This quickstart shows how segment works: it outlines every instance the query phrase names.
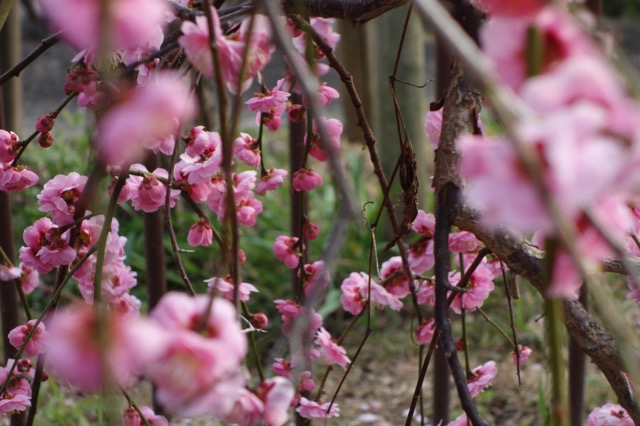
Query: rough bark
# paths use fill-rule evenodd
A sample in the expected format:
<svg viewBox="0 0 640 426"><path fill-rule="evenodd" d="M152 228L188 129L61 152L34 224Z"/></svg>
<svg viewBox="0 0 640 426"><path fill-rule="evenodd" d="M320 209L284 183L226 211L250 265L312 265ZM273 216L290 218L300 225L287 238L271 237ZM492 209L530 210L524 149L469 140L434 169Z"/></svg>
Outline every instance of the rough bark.
<svg viewBox="0 0 640 426"><path fill-rule="evenodd" d="M354 24L363 23L383 14L408 2L408 0L306 0L302 6L300 6L300 2L296 0L283 0L281 4L286 13L297 13L301 12L301 7L311 16L325 17L327 18L331 17L346 20Z"/></svg>

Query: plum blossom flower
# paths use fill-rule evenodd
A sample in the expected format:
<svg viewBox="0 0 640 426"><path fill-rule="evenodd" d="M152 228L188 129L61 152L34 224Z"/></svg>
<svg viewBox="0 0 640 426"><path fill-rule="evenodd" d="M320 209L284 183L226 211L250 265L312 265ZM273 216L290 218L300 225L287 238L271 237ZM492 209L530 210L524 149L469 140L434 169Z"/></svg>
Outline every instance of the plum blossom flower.
<svg viewBox="0 0 640 426"><path fill-rule="evenodd" d="M208 246L212 243L213 235L213 230L209 221L205 218L200 218L190 229L187 238L188 243L192 246Z"/></svg>
<svg viewBox="0 0 640 426"><path fill-rule="evenodd" d="M298 243L299 239L296 237L281 236L277 237L273 245L273 250L276 258L285 264L289 269L293 269L297 267L300 258L302 254L301 252L302 248Z"/></svg>
<svg viewBox="0 0 640 426"><path fill-rule="evenodd" d="M252 35L248 33L249 20L245 20L237 32L227 37L223 34L216 8L211 8L214 34L218 48L222 78L229 90L234 93L240 93L248 88L253 78L265 65L269 61L274 48L270 42L270 26L264 17L258 16ZM209 35L207 18L203 16L197 16L194 22L184 21L181 27L182 35L178 40L179 44L184 48L187 57L197 70L210 79L214 74L214 68L209 45ZM239 88L237 86L241 68L243 64L243 55L248 41L249 43L248 61L244 71L244 79Z"/></svg>
<svg viewBox="0 0 640 426"><path fill-rule="evenodd" d="M61 226L71 224L74 220L75 206L80 197L88 179L88 178L72 171L70 174L66 175L59 174L45 184L41 193L37 196L40 211L51 213L54 223Z"/></svg>
<svg viewBox="0 0 640 426"><path fill-rule="evenodd" d="M317 294L317 292L327 287L330 281L330 277L326 271L324 261L317 261L310 264L305 264L303 274L303 288L306 295Z"/></svg>
<svg viewBox="0 0 640 426"><path fill-rule="evenodd" d="M618 404L607 403L604 406L595 408L589 415L587 421L587 426L631 426L635 424L626 411Z"/></svg>
<svg viewBox="0 0 640 426"><path fill-rule="evenodd" d="M184 123L190 120L196 112L196 107L194 98L188 85L179 75L168 71L162 71L154 74L146 86L137 86L123 102L114 106L105 113L98 123L97 150L107 164L115 164L130 163L140 157L145 148L155 148L160 149L160 145L175 134L180 123ZM172 152L173 144L164 148L163 151Z"/></svg>
<svg viewBox="0 0 640 426"><path fill-rule="evenodd" d="M158 389L158 400L168 410L184 416L213 415L224 417L231 409L238 394L244 385L244 380L240 373L240 366L247 350L247 342L237 318L237 314L233 305L227 300L216 298L212 303L208 295L192 297L174 292L165 295L151 313L151 318L164 335L150 362L146 364L146 374Z"/></svg>
<svg viewBox="0 0 640 426"><path fill-rule="evenodd" d="M21 191L34 185L38 182L39 178L36 174L23 165L11 166L0 163L0 191L8 192L15 191Z"/></svg>
<svg viewBox="0 0 640 426"><path fill-rule="evenodd" d="M408 263L411 271L415 274L421 274L434 267L435 263L433 239L429 238L428 239L424 237L409 247L408 254Z"/></svg>
<svg viewBox="0 0 640 426"><path fill-rule="evenodd" d="M400 256L394 256L382 264L380 271L380 277L384 282L384 288L391 294L399 298L402 298L410 294L409 280L403 269L402 260Z"/></svg>
<svg viewBox="0 0 640 426"><path fill-rule="evenodd" d="M497 369L494 361L490 361L472 370L470 377L466 380L471 397L474 397L487 388L491 383L497 374Z"/></svg>
<svg viewBox="0 0 640 426"><path fill-rule="evenodd" d="M435 332L436 327L435 322L435 318L434 317L427 319L425 319L415 331L416 337L416 341L421 345L429 344L431 341Z"/></svg>
<svg viewBox="0 0 640 426"><path fill-rule="evenodd" d="M150 426L169 426L169 422L165 417L160 415L156 415L151 408L146 406L141 406L140 410ZM122 418L122 426L143 426L144 424L137 411L132 407L128 407L124 412Z"/></svg>
<svg viewBox="0 0 640 426"><path fill-rule="evenodd" d="M23 290L26 294L30 294L40 283L39 274L34 268L27 265L21 262L20 265L21 272L20 279L20 283Z"/></svg>
<svg viewBox="0 0 640 426"><path fill-rule="evenodd" d="M515 351L512 352L512 356L514 363L514 365L523 364L530 356L532 352L532 350L529 346L518 345L518 353L519 357L518 358Z"/></svg>
<svg viewBox="0 0 640 426"><path fill-rule="evenodd" d="M21 268L9 265L5 263L0 263L0 281L11 281L21 276L22 271Z"/></svg>
<svg viewBox="0 0 640 426"><path fill-rule="evenodd" d="M95 310L87 304L70 305L59 310L53 318L48 328L47 355L50 371L64 380L74 387L87 392L97 392L103 385L104 375L108 373L116 384L124 386L132 384L141 371L139 367L145 363L147 354L151 353L158 338L148 327L141 328L143 323L129 321L121 315L113 311L108 312L105 319L108 347L102 347L97 338L98 321ZM106 372L104 369L105 361L108 366Z"/></svg>
<svg viewBox="0 0 640 426"><path fill-rule="evenodd" d="M457 253L476 253L480 249L481 243L475 236L473 233L466 231L458 231L449 235L449 248L452 252Z"/></svg>
<svg viewBox="0 0 640 426"><path fill-rule="evenodd" d="M46 347L47 333L44 323L40 322L27 344L24 351L29 356L35 356L43 352ZM19 326L10 331L8 335L9 341L14 348L20 349L26 340L27 335L29 334L35 325L36 320L30 320L24 325Z"/></svg>
<svg viewBox="0 0 640 426"><path fill-rule="evenodd" d="M17 153L19 149L19 137L13 132L0 129L0 163L10 163L14 160Z"/></svg>
<svg viewBox="0 0 640 426"><path fill-rule="evenodd" d="M20 260L27 265L33 268L38 272L42 274L48 272L57 266L70 264L76 257L76 253L74 249L69 246L70 230L60 233L59 228L52 223L48 218L41 218L32 225L26 228L23 233L23 238L28 247L20 247Z"/></svg>
<svg viewBox="0 0 640 426"><path fill-rule="evenodd" d="M283 184L285 179L288 174L286 170L282 169L270 168L267 172L267 174L261 177L256 187L256 193L260 195L264 195L268 191L276 189Z"/></svg>
<svg viewBox="0 0 640 426"><path fill-rule="evenodd" d="M419 209L417 215L412 224L412 230L417 233L429 238L433 238L435 230L435 216L431 213L427 213L423 210Z"/></svg>
<svg viewBox="0 0 640 426"><path fill-rule="evenodd" d="M307 307L303 307L295 302L288 300L279 299L274 301L277 309L281 315L283 322L282 331L285 336L291 336L292 331L294 330L295 322L301 317L308 316L308 322L307 329L303 331L302 336L306 341L311 341L319 328L322 326L322 316L312 309Z"/></svg>
<svg viewBox="0 0 640 426"><path fill-rule="evenodd" d="M263 420L270 426L276 426L283 425L288 418L287 412L293 399L295 393L295 389L290 381L282 377L275 377L264 380L256 390L256 394L264 404L264 409L262 415Z"/></svg>
<svg viewBox="0 0 640 426"><path fill-rule="evenodd" d="M261 155L257 140L246 133L241 133L239 137L234 140L234 155L246 164L252 167L257 167L260 165Z"/></svg>
<svg viewBox="0 0 640 426"><path fill-rule="evenodd" d="M318 128L318 124L314 121L312 134L309 140L310 145L309 154L310 155L320 161L326 161L328 158L327 154L324 149L324 146L328 145L330 149L337 151L340 146L340 139L343 129L343 125L338 119L321 117L320 120L320 126L324 127L328 137L328 141L323 140Z"/></svg>
<svg viewBox="0 0 640 426"><path fill-rule="evenodd" d="M33 375L33 371L30 367L30 363L28 363L29 367L24 371L19 371L21 359L18 363L18 368L14 369L13 375L8 381L7 388L0 398L0 415L5 416L21 411L25 411L27 407L31 406L31 387L29 382L24 378L18 378L18 375L24 373ZM8 359L5 367L0 368L0 383L7 381L9 372L16 361L13 359Z"/></svg>
<svg viewBox="0 0 640 426"><path fill-rule="evenodd" d="M334 417L339 417L339 409L335 402L332 406L329 402L326 403L311 401L304 397L301 397L296 411L303 417L310 420L325 420Z"/></svg>
<svg viewBox="0 0 640 426"><path fill-rule="evenodd" d="M162 27L158 24L153 32L148 35L151 37L145 40L133 49L127 49L122 54L124 65L130 65L139 61L153 53L159 50L163 42L164 38ZM137 84L143 86L147 84L153 72L156 68L160 61L159 58L155 58L151 62L141 63L134 68L138 71ZM162 152L169 155L164 151Z"/></svg>
<svg viewBox="0 0 640 426"><path fill-rule="evenodd" d="M234 285L231 276L228 275L223 278L213 277L204 281L208 284L209 291L214 291L222 297L233 302L234 292ZM249 302L250 294L254 292L258 292L258 289L252 284L242 282L239 286L238 292L240 301L245 302Z"/></svg>
<svg viewBox="0 0 640 426"><path fill-rule="evenodd" d="M256 93L254 97L250 98L246 103L250 111L256 111L264 113L268 113L272 110L277 108L281 105L285 104L290 96L290 92L282 91L280 89L284 83L284 79L279 79L273 88L265 93Z"/></svg>
<svg viewBox="0 0 640 426"><path fill-rule="evenodd" d="M344 310L354 315L356 315L360 313L369 299L369 284L371 287L371 295L370 300L373 305L379 307L388 306L394 310L400 310L402 306L402 302L395 296L391 294L383 287L373 281L367 274L353 272L342 282L341 287L342 294L340 299Z"/></svg>
<svg viewBox="0 0 640 426"><path fill-rule="evenodd" d="M433 148L438 148L439 144L442 125L443 107L435 111L430 111L426 113L424 126L427 137L429 142Z"/></svg>
<svg viewBox="0 0 640 426"><path fill-rule="evenodd" d="M142 164L133 164L130 169L143 173L145 176L130 175L127 182L131 189L131 199L132 205L135 210L141 210L147 213L153 212L162 207L165 203L167 189L165 184L159 181L156 176L167 179L168 173L165 169L157 168L151 174ZM171 189L170 196L170 206L173 207L177 198L180 194L180 190Z"/></svg>
<svg viewBox="0 0 640 426"><path fill-rule="evenodd" d="M346 350L338 344L336 340L332 338L328 331L323 327L321 327L318 332L314 343L318 346L322 357L328 365L339 365L345 370L347 365L351 362L346 354Z"/></svg>
<svg viewBox="0 0 640 426"><path fill-rule="evenodd" d="M56 31L63 30L61 37L79 50L99 45L100 40L101 6L98 0L83 1L75 0L41 0L40 3L49 23ZM121 50L134 47L148 39L158 25L163 23L168 6L165 2L158 0L117 0L110 6L113 12L110 22L111 47L117 50Z"/></svg>
<svg viewBox="0 0 640 426"><path fill-rule="evenodd" d="M455 313L461 313L462 307L467 311L474 311L481 307L484 302L488 297L490 292L494 290L495 286L493 282L493 275L490 270L481 265L479 265L470 277L467 287L468 292L457 295L454 299L451 306ZM460 281L460 273L456 273L449 279L452 281Z"/></svg>
<svg viewBox="0 0 640 426"><path fill-rule="evenodd" d="M321 176L316 172L310 169L305 168L301 167L294 173L293 178L292 184L295 191L310 191L323 184L323 180Z"/></svg>

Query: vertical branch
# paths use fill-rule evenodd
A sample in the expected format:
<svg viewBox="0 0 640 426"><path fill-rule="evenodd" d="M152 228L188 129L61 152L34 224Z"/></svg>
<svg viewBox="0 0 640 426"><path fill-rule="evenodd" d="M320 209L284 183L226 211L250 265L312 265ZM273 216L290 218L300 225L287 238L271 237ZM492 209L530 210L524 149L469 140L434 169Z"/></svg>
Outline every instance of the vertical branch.
<svg viewBox="0 0 640 426"><path fill-rule="evenodd" d="M16 355L16 351L8 340L8 333L20 324L18 305L18 280L14 280L14 285L7 284L0 286L0 315L2 323L2 339L5 359L12 358ZM0 34L0 74L7 70L13 65L19 62L21 46L20 39L21 35L19 11L17 2L10 12ZM0 128L20 131L21 125L22 98L21 83L20 79L12 79L4 84L1 89L0 110ZM14 248L10 198L8 193L0 191L0 245L9 258L13 259ZM24 413L11 416L11 426L17 426L24 425L26 417Z"/></svg>
<svg viewBox="0 0 640 426"><path fill-rule="evenodd" d="M586 356L575 339L571 337L569 343L569 388L570 422L571 426L579 426L583 424L584 408L584 394L586 367ZM586 284L581 287L579 300L586 310L588 307L588 294Z"/></svg>
<svg viewBox="0 0 640 426"><path fill-rule="evenodd" d="M162 214L162 210L158 210L152 213L145 213L143 218L144 222L144 248L146 272L146 284L149 307L149 311L154 307L166 291L165 265L163 239L164 233ZM158 157L150 152L145 160L145 166L149 170L155 170L159 165ZM176 145L180 142L176 140Z"/></svg>
<svg viewBox="0 0 640 426"><path fill-rule="evenodd" d="M306 126L305 122L296 123L290 120L289 129L289 160L291 191L290 189L291 201L291 235L298 238L301 243L306 247L304 243L304 236L301 231L302 227L302 220L305 213L304 196L303 192L293 190L292 182L294 172L300 168L303 162L305 146L305 140ZM291 269L291 285L292 295L294 299L299 300L302 294L302 287L298 285L299 281L303 277L298 277L299 268ZM293 104L302 104L302 95L298 92L292 92L290 99Z"/></svg>

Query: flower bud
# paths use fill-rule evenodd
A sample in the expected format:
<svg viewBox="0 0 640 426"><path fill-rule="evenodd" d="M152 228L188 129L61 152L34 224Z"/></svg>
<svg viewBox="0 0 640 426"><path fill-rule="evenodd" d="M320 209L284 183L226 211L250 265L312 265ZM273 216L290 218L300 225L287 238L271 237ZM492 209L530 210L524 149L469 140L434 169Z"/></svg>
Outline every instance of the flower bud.
<svg viewBox="0 0 640 426"><path fill-rule="evenodd" d="M53 113L48 113L50 114L45 114L41 116L37 119L35 127L37 131L44 134L49 132L54 128L55 117Z"/></svg>
<svg viewBox="0 0 640 426"><path fill-rule="evenodd" d="M269 321L267 317L264 313L256 313L251 315L250 324L251 322L252 326L259 330L265 329L268 325Z"/></svg>
<svg viewBox="0 0 640 426"><path fill-rule="evenodd" d="M32 367L32 363L29 359L25 358L21 358L23 359L18 360L17 366L17 370L22 373L26 373L30 371Z"/></svg>
<svg viewBox="0 0 640 426"><path fill-rule="evenodd" d="M47 148L51 147L54 141L53 137L50 133L46 132L48 133L41 133L38 139L38 141L39 145L43 148Z"/></svg>

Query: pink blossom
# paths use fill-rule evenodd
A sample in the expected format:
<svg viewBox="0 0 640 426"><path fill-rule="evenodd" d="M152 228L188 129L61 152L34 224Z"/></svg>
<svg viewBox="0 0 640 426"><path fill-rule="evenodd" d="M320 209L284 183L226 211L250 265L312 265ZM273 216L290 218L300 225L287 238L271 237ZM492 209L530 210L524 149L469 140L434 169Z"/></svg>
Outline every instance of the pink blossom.
<svg viewBox="0 0 640 426"><path fill-rule="evenodd" d="M426 304L430 306L433 307L435 306L435 281L432 279L428 279L423 281L417 293L417 301L419 305Z"/></svg>
<svg viewBox="0 0 640 426"><path fill-rule="evenodd" d="M311 241L317 239L319 234L319 227L316 222L311 221L307 218L305 218L305 220L303 224L303 233L305 237L306 238Z"/></svg>
<svg viewBox="0 0 640 426"><path fill-rule="evenodd" d="M86 184L88 178L72 171L70 174L66 175L59 174L45 184L42 191L37 197L40 211L46 212L50 213L54 221L58 225L66 225L74 222L75 207Z"/></svg>
<svg viewBox="0 0 640 426"><path fill-rule="evenodd" d="M17 153L19 149L19 137L13 132L0 129L0 163L10 163L14 160Z"/></svg>
<svg viewBox="0 0 640 426"><path fill-rule="evenodd" d="M425 319L415 331L416 337L416 341L421 345L425 345L430 343L432 339L436 329L435 318L431 317L433 318Z"/></svg>
<svg viewBox="0 0 640 426"><path fill-rule="evenodd" d="M409 247L408 256L408 261L411 272L418 275L423 273L434 267L435 263L434 250L434 245L432 239L421 238L418 242Z"/></svg>
<svg viewBox="0 0 640 426"><path fill-rule="evenodd" d="M412 224L413 231L424 236L432 239L435 231L435 216L431 213L426 213L424 210L420 209L417 215Z"/></svg>
<svg viewBox="0 0 640 426"><path fill-rule="evenodd" d="M474 397L487 388L491 383L497 374L497 369L494 361L490 361L472 370L470 377L466 380L471 397Z"/></svg>
<svg viewBox="0 0 640 426"><path fill-rule="evenodd" d="M284 82L284 79L280 79L273 88L265 93L256 93L254 97L249 99L246 103L250 111L258 111L264 113L268 113L273 110L286 103L291 93L279 90Z"/></svg>
<svg viewBox="0 0 640 426"><path fill-rule="evenodd" d="M296 326L296 322L303 320L308 321L306 328L300 330L305 341L311 341L319 328L322 326L322 317L313 309L304 307L292 301L288 300L279 299L274 301L275 305L281 316L283 322L282 331L284 335L290 337Z"/></svg>
<svg viewBox="0 0 640 426"><path fill-rule="evenodd" d="M160 25L156 25L155 31L149 34L150 38L145 40L133 49L129 49L122 52L123 62L126 65L130 65L139 61L153 53L159 50L164 39L164 34ZM152 74L161 60L156 58L150 62L143 63L136 66L136 70L138 71L137 84L143 86L147 84ZM169 155L164 151L162 152Z"/></svg>
<svg viewBox="0 0 640 426"><path fill-rule="evenodd" d="M284 180L288 173L285 169L280 169L270 168L265 176L262 176L256 187L256 193L260 195L264 195L268 191L276 189L284 183Z"/></svg>
<svg viewBox="0 0 640 426"><path fill-rule="evenodd" d="M99 45L101 33L101 3L97 0L41 0L40 3L49 23L56 31L63 30L62 38L79 50ZM149 38L157 26L163 23L168 4L160 0L116 0L110 5L111 14L109 31L111 47L118 50L136 47Z"/></svg>
<svg viewBox="0 0 640 426"><path fill-rule="evenodd" d="M238 32L228 37L223 34L216 9L212 9L214 35L218 49L222 78L229 90L234 93L240 93L248 88L253 78L265 65L269 61L274 48L270 43L269 26L264 17L257 16L258 23L254 25L253 35L248 34L248 20L244 21ZM211 52L209 46L209 35L207 18L203 16L197 16L194 22L184 21L181 28L182 35L177 41L185 50L187 57L197 70L210 79L214 74L214 69ZM249 60L244 71L244 79L238 89L238 78L243 60L243 55L248 39L250 44L248 56Z"/></svg>
<svg viewBox="0 0 640 426"><path fill-rule="evenodd" d="M325 266L324 261L317 261L310 264L304 264L303 281L303 287L305 295L309 296L313 294L318 294L319 291L327 287L330 281L330 278L325 270Z"/></svg>
<svg viewBox="0 0 640 426"><path fill-rule="evenodd" d="M464 412L455 419L447 424L447 426L468 426L469 424L466 413L464 413Z"/></svg>
<svg viewBox="0 0 640 426"><path fill-rule="evenodd" d="M458 231L449 235L449 248L452 252L457 253L476 253L480 249L481 243L475 236L474 234L467 231Z"/></svg>
<svg viewBox="0 0 640 426"><path fill-rule="evenodd" d="M595 408L589 415L587 421L587 426L633 426L634 422L625 410L618 404L607 403L604 406Z"/></svg>
<svg viewBox="0 0 640 426"><path fill-rule="evenodd" d="M323 327L321 327L318 332L314 343L318 346L322 357L328 365L339 365L345 370L347 365L351 362L347 356L344 348L338 344L336 340L332 338L328 331Z"/></svg>
<svg viewBox="0 0 640 426"><path fill-rule="evenodd" d="M332 406L329 402L326 403L311 401L304 397L301 397L296 411L303 417L310 420L323 420L335 417L339 417L339 409L335 402Z"/></svg>
<svg viewBox="0 0 640 426"><path fill-rule="evenodd" d="M424 127L427 138L429 142L433 148L438 148L439 144L442 127L443 108L438 109L440 110L426 112Z"/></svg>
<svg viewBox="0 0 640 426"><path fill-rule="evenodd" d="M121 164L125 162L129 163L139 158L142 154L144 147L155 148L167 138L175 134L178 128L178 123L184 123L190 120L196 112L196 108L194 98L189 87L184 80L177 74L169 72L157 72L145 86L137 86L125 101L110 108L98 122L97 148L104 161L109 164ZM165 151L172 152L166 147Z"/></svg>
<svg viewBox="0 0 640 426"><path fill-rule="evenodd" d="M172 292L165 295L151 313L151 317L164 334L163 340L153 357L153 361L146 364L146 374L158 388L158 400L168 410L184 416L194 416L207 414L222 417L228 413L244 383L239 369L247 350L247 342L240 326L234 306L227 300L216 298L212 301L208 295L190 297L184 294Z"/></svg>
<svg viewBox="0 0 640 426"><path fill-rule="evenodd" d="M280 104L274 108L273 108L266 112L258 112L256 115L256 125L263 125L267 127L270 131L275 131L279 129L282 123L282 116L284 112L287 108L286 104Z"/></svg>
<svg viewBox="0 0 640 426"><path fill-rule="evenodd" d="M5 263L0 263L0 281L11 281L21 276L22 271L21 268L8 265Z"/></svg>
<svg viewBox="0 0 640 426"><path fill-rule="evenodd" d="M294 173L293 178L292 184L295 191L310 191L314 189L318 186L323 184L323 180L321 176L316 172L310 169L302 167Z"/></svg>
<svg viewBox="0 0 640 426"><path fill-rule="evenodd" d="M234 285L231 276L228 275L223 278L213 277L204 281L208 284L209 291L215 291L220 296L228 300L233 301L234 297ZM258 292L258 289L254 285L244 282L239 284L238 292L240 301L245 302L249 302L250 294L254 292Z"/></svg>
<svg viewBox="0 0 640 426"><path fill-rule="evenodd" d="M320 125L318 125L314 120L312 134L309 140L310 145L309 154L310 155L320 161L326 161L328 157L325 151L325 147L334 151L338 150L340 146L340 139L343 129L343 125L338 119L320 117ZM323 140L319 130L321 125L327 133L328 141Z"/></svg>
<svg viewBox="0 0 640 426"><path fill-rule="evenodd" d="M495 286L493 282L493 273L489 270L480 264L473 273L466 288L469 291L456 296L453 301L451 306L455 313L461 313L462 307L467 311L474 311L483 305L484 301L488 298L490 292L494 290ZM451 280L457 282L460 278L460 274L457 272Z"/></svg>
<svg viewBox="0 0 640 426"><path fill-rule="evenodd" d="M512 352L512 356L514 364L515 365L522 365L530 356L532 352L532 350L529 346L518 345L518 355L520 356L517 356L515 351Z"/></svg>
<svg viewBox="0 0 640 426"><path fill-rule="evenodd" d="M169 426L168 420L163 416L155 414L152 409L146 406L141 406L140 410L150 426ZM122 418L122 426L143 426L144 424L141 419L137 411L132 407L128 407L124 412Z"/></svg>
<svg viewBox="0 0 640 426"><path fill-rule="evenodd" d="M40 284L39 273L33 268L21 262L20 265L21 272L20 281L21 286L25 294L29 294Z"/></svg>
<svg viewBox="0 0 640 426"><path fill-rule="evenodd" d="M12 166L0 164L0 191L8 192L15 191L21 191L34 185L38 182L39 178L36 174L23 165Z"/></svg>
<svg viewBox="0 0 640 426"><path fill-rule="evenodd" d="M181 155L181 161L176 165L181 171L181 175L185 176L190 185L199 184L209 179L213 176L220 170L222 163L222 142L220 136L217 132L212 132L204 131L202 125L193 129L187 142L187 147L185 153Z"/></svg>
<svg viewBox="0 0 640 426"><path fill-rule="evenodd" d="M152 335L147 329L141 330L139 322L133 323L120 315L111 311L105 317L106 347L96 339L98 323L95 310L87 304L69 306L58 311L51 321L47 343L47 359L50 371L74 387L87 392L97 392L104 384L105 375L109 374L114 383L124 386L133 383L140 370L140 366L146 353L152 350L152 343L157 337ZM103 369L106 362L107 370Z"/></svg>
<svg viewBox="0 0 640 426"><path fill-rule="evenodd" d="M7 382L7 388L0 398L0 415L4 416L13 414L20 411L25 411L27 407L31 406L31 387L29 381L24 378L17 378L21 374L26 374L33 377L34 372L30 366L30 362L27 363L28 367L24 369L20 368L21 361L29 361L25 359L18 361L18 367L14 371L11 378L8 378L9 371L16 361L8 358L6 367L0 368L0 383Z"/></svg>
<svg viewBox="0 0 640 426"><path fill-rule="evenodd" d="M208 246L212 243L213 235L213 230L208 220L204 218L201 218L190 228L187 239L188 243L192 246Z"/></svg>
<svg viewBox="0 0 640 426"><path fill-rule="evenodd" d="M383 287L373 281L367 274L353 272L342 282L341 287L342 294L340 299L344 310L355 315L360 314L369 298L369 284L371 287L371 303L375 306L381 307L388 306L394 310L400 310L402 306L402 302L395 296L391 294Z"/></svg>
<svg viewBox="0 0 640 426"><path fill-rule="evenodd" d="M48 218L41 218L32 225L26 228L23 233L23 238L27 246L20 249L20 260L27 265L33 268L38 272L42 274L48 272L57 266L70 264L76 257L76 252L69 244L70 231L66 231L61 234L58 227L54 225Z"/></svg>
<svg viewBox="0 0 640 426"><path fill-rule="evenodd" d="M556 7L550 6L543 8L534 15L519 17L496 16L480 29L481 44L489 58L493 60L495 68L498 74L506 84L518 90L527 77L526 53L528 40L527 36L528 28L533 27L539 31L543 39L544 53L541 66L542 73L549 72L566 58L582 55L591 56L597 55L597 51L589 39L565 12Z"/></svg>
<svg viewBox="0 0 640 426"><path fill-rule="evenodd" d="M36 328L36 330L26 345L24 351L29 356L35 356L45 351L46 346L47 332L44 324L41 321ZM28 335L34 327L36 320L30 320L24 325L19 326L10 331L8 335L9 341L14 348L20 349L25 342Z"/></svg>
<svg viewBox="0 0 640 426"><path fill-rule="evenodd" d="M234 140L234 155L239 159L249 166L257 168L260 164L261 156L260 150L256 139L245 133L241 133L239 137Z"/></svg>
<svg viewBox="0 0 640 426"><path fill-rule="evenodd" d="M295 389L290 381L282 377L274 377L263 381L255 391L264 404L263 418L267 425L272 426L279 426L285 424L288 418L288 410L295 393Z"/></svg>
<svg viewBox="0 0 640 426"><path fill-rule="evenodd" d="M264 409L264 403L253 393L245 389L241 389L238 393L233 406L227 415L225 415L223 419L225 423L243 426L256 426L260 424Z"/></svg>
<svg viewBox="0 0 640 426"><path fill-rule="evenodd" d="M165 205L167 186L158 180L156 176L167 179L168 175L168 171L160 168L154 170L153 173L148 173L147 168L139 164L134 164L130 169L146 174L143 176L130 175L128 179L128 183L131 188L131 199L132 205L135 210L141 210L148 213L153 212ZM181 191L171 189L170 196L170 206L173 207Z"/></svg>
<svg viewBox="0 0 640 426"><path fill-rule="evenodd" d="M341 37L339 33L333 31L333 24L334 20L325 18L314 17L310 19L310 24L329 45L335 48ZM300 53L305 54L307 46L306 35L302 32L294 30L294 34L299 34L297 37L293 38L293 44ZM321 59L325 56L320 52L316 51L315 53L319 56L317 59Z"/></svg>
<svg viewBox="0 0 640 426"><path fill-rule="evenodd" d="M302 254L301 251L302 247L298 243L298 237L289 237L281 235L277 237L273 245L273 250L277 259L284 263L289 269L293 269L297 267Z"/></svg>
<svg viewBox="0 0 640 426"><path fill-rule="evenodd" d="M399 298L402 298L410 294L409 279L403 269L402 260L400 256L394 256L382 264L380 271L380 277L384 283L384 288L391 294Z"/></svg>

